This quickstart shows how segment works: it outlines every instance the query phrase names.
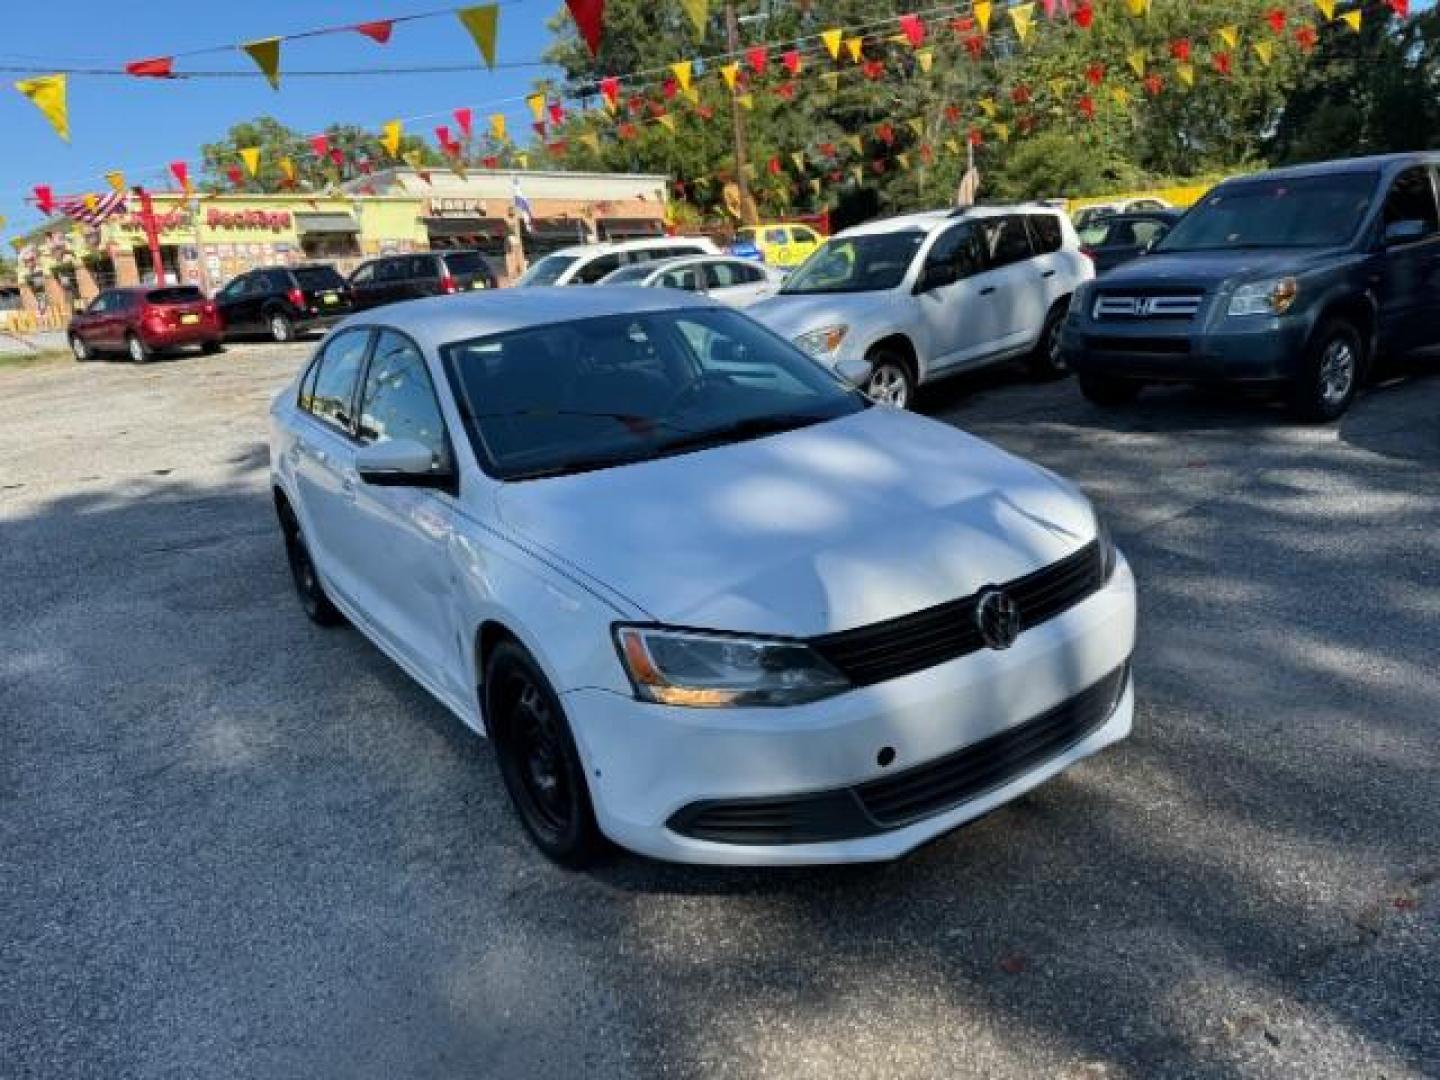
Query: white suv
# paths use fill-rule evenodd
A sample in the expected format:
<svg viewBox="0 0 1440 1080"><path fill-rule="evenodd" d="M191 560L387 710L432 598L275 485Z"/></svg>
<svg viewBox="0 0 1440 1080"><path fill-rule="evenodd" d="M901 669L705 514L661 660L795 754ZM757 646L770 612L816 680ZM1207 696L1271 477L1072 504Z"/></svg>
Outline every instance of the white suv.
<svg viewBox="0 0 1440 1080"><path fill-rule="evenodd" d="M1055 376L1064 371L1059 345L1060 330L1075 288L1094 277L1093 265L1080 251L1077 233L1063 212L1037 205L925 212L868 223L835 235L792 275L777 295L750 308L748 313L828 365L855 359L871 365L865 389L874 399L904 408L912 402L916 387L939 376L1024 356L1038 375Z"/></svg>
<svg viewBox="0 0 1440 1080"><path fill-rule="evenodd" d="M592 285L623 266L682 256L715 255L722 254L714 242L705 237L664 237L651 239L578 245L563 248L536 261L516 283L516 287L543 286Z"/></svg>

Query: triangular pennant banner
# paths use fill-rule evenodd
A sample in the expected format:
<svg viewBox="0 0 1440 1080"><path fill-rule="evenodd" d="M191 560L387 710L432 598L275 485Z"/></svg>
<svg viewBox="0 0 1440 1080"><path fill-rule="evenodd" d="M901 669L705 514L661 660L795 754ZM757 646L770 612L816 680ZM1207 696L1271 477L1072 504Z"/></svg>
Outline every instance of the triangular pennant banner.
<svg viewBox="0 0 1440 1080"><path fill-rule="evenodd" d="M527 96L525 99L527 105L531 110L534 121L542 121L545 116L546 99L544 94L536 93Z"/></svg>
<svg viewBox="0 0 1440 1080"><path fill-rule="evenodd" d="M1188 87L1193 87L1195 76L1194 65L1188 62L1181 62L1176 64L1176 73L1178 78Z"/></svg>
<svg viewBox="0 0 1440 1080"><path fill-rule="evenodd" d="M973 7L973 14L982 34L988 34L993 10L991 0L977 0Z"/></svg>
<svg viewBox="0 0 1440 1080"><path fill-rule="evenodd" d="M284 176L287 184L293 185L296 179L296 168L290 157L281 157L278 163L281 172Z"/></svg>
<svg viewBox="0 0 1440 1080"><path fill-rule="evenodd" d="M1138 77L1144 77L1148 57L1146 49L1138 48L1130 51L1127 55L1127 61Z"/></svg>
<svg viewBox="0 0 1440 1080"><path fill-rule="evenodd" d="M604 0L565 0L582 38L593 56L597 55L601 38L604 7Z"/></svg>
<svg viewBox="0 0 1440 1080"><path fill-rule="evenodd" d="M1126 8L1130 15L1134 17L1142 17L1146 15L1150 12L1151 4L1151 0L1126 0Z"/></svg>
<svg viewBox="0 0 1440 1080"><path fill-rule="evenodd" d="M1216 31L1217 35L1229 49L1233 49L1237 47L1239 36L1239 28L1233 25L1220 27Z"/></svg>
<svg viewBox="0 0 1440 1080"><path fill-rule="evenodd" d="M54 74L17 81L14 85L17 91L29 99L51 125L62 139L69 141L70 136L68 120L67 91L67 76L63 74Z"/></svg>
<svg viewBox="0 0 1440 1080"><path fill-rule="evenodd" d="M862 55L863 40L860 38L848 38L844 43L847 51L852 61L858 63L862 60Z"/></svg>
<svg viewBox="0 0 1440 1080"><path fill-rule="evenodd" d="M824 45L832 60L838 59L844 31L838 28L833 28L822 31L820 36Z"/></svg>
<svg viewBox="0 0 1440 1080"><path fill-rule="evenodd" d="M739 68L739 64L733 62L721 66L720 71L724 82L728 89L733 93L736 89L738 80Z"/></svg>
<svg viewBox="0 0 1440 1080"><path fill-rule="evenodd" d="M927 74L931 72L934 56L932 49L923 49L916 52L916 60L919 68L922 72Z"/></svg>
<svg viewBox="0 0 1440 1080"><path fill-rule="evenodd" d="M491 138L498 142L506 141L507 137L506 119L504 114L496 113L489 116L489 126Z"/></svg>
<svg viewBox="0 0 1440 1080"><path fill-rule="evenodd" d="M380 20L358 24L354 27L356 31L378 43L385 44L389 42L393 29L393 20Z"/></svg>
<svg viewBox="0 0 1440 1080"><path fill-rule="evenodd" d="M918 48L923 44L925 37L925 27L919 15L911 13L901 15L898 20L901 31L912 48Z"/></svg>
<svg viewBox="0 0 1440 1080"><path fill-rule="evenodd" d="M241 47L265 76L274 90L279 90L279 71L281 39L274 37L244 43Z"/></svg>
<svg viewBox="0 0 1440 1080"><path fill-rule="evenodd" d="M1008 13L1011 19L1018 38L1023 43L1027 40L1032 24L1034 7L1034 3L1025 3L1008 8Z"/></svg>
<svg viewBox="0 0 1440 1080"><path fill-rule="evenodd" d="M239 154L250 176L255 177L258 173L261 154L261 147L247 147L239 149Z"/></svg>
<svg viewBox="0 0 1440 1080"><path fill-rule="evenodd" d="M709 4L708 0L681 0L681 6L695 30L697 38L703 39L708 21L708 10Z"/></svg>
<svg viewBox="0 0 1440 1080"><path fill-rule="evenodd" d="M105 172L105 179L112 189L118 194L124 194L126 190L126 184L123 172L117 170Z"/></svg>
<svg viewBox="0 0 1440 1080"><path fill-rule="evenodd" d="M1269 66L1273 59L1274 53L1274 44L1269 41L1256 41L1252 47L1263 66Z"/></svg>
<svg viewBox="0 0 1440 1080"><path fill-rule="evenodd" d="M383 125L380 143L392 159L398 156L400 147L403 125L400 120L394 120Z"/></svg>
<svg viewBox="0 0 1440 1080"><path fill-rule="evenodd" d="M1343 22L1354 32L1358 34L1362 30L1363 14L1361 8L1343 13L1340 17Z"/></svg>
<svg viewBox="0 0 1440 1080"><path fill-rule="evenodd" d="M458 9L455 14L469 33L487 66L493 70L495 63L495 48L498 24L498 4L487 4Z"/></svg>
<svg viewBox="0 0 1440 1080"><path fill-rule="evenodd" d="M688 92L691 86L693 67L692 61L687 60L670 64L670 70L674 73L675 79L682 91Z"/></svg>
<svg viewBox="0 0 1440 1080"><path fill-rule="evenodd" d="M1326 21L1333 21L1335 17L1336 7L1336 0L1314 0L1315 5Z"/></svg>

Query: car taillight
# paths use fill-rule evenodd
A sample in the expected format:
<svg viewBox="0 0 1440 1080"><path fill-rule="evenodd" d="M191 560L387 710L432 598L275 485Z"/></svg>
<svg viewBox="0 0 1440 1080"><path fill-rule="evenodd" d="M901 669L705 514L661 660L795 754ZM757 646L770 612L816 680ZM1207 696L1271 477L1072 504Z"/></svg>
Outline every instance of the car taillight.
<svg viewBox="0 0 1440 1080"><path fill-rule="evenodd" d="M447 272L441 277L441 287L443 291L448 294L457 292L457 286L454 278Z"/></svg>
<svg viewBox="0 0 1440 1080"><path fill-rule="evenodd" d="M206 301L203 305L203 312L206 317L212 318L216 316L217 310L216 305L211 301Z"/></svg>
<svg viewBox="0 0 1440 1080"><path fill-rule="evenodd" d="M166 321L165 317L167 313L162 309L157 308L146 305L141 309L140 315L141 321L154 324L160 324Z"/></svg>
<svg viewBox="0 0 1440 1080"><path fill-rule="evenodd" d="M297 287L289 290L288 295L289 302L297 308L303 308L305 305L305 299L303 291Z"/></svg>

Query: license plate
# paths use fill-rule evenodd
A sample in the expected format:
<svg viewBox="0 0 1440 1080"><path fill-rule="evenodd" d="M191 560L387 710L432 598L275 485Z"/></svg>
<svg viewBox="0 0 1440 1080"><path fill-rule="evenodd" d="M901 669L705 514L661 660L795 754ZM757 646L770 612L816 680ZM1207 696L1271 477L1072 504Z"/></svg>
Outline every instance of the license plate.
<svg viewBox="0 0 1440 1080"><path fill-rule="evenodd" d="M471 289L474 290L481 290L486 288L486 285L484 281L476 281L472 282Z"/></svg>
<svg viewBox="0 0 1440 1080"><path fill-rule="evenodd" d="M339 299L338 295L333 293L327 293L322 296L322 300L324 304L331 305L338 303Z"/></svg>
<svg viewBox="0 0 1440 1080"><path fill-rule="evenodd" d="M193 313L186 313L181 315L180 322L186 325L193 325L200 323L200 315Z"/></svg>

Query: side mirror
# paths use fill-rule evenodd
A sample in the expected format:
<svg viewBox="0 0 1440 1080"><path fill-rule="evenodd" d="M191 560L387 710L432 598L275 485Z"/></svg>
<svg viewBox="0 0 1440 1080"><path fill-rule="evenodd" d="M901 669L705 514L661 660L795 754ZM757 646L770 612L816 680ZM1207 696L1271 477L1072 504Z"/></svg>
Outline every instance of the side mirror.
<svg viewBox="0 0 1440 1080"><path fill-rule="evenodd" d="M919 293L923 293L952 284L959 280L959 274L957 268L951 263L927 263L922 272L915 291Z"/></svg>
<svg viewBox="0 0 1440 1080"><path fill-rule="evenodd" d="M837 362L834 368L837 375L852 386L858 388L863 387L868 381L871 374L871 364L865 360L852 357L848 357Z"/></svg>
<svg viewBox="0 0 1440 1080"><path fill-rule="evenodd" d="M1426 223L1421 219L1395 221L1386 226L1384 234L1384 242L1386 246L1400 245L1413 242L1423 238L1426 234Z"/></svg>
<svg viewBox="0 0 1440 1080"><path fill-rule="evenodd" d="M417 487L453 489L455 480L453 468L435 463L431 450L412 439L400 438L363 446L356 454L355 461L357 473L364 482L376 486Z"/></svg>

